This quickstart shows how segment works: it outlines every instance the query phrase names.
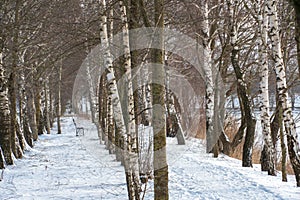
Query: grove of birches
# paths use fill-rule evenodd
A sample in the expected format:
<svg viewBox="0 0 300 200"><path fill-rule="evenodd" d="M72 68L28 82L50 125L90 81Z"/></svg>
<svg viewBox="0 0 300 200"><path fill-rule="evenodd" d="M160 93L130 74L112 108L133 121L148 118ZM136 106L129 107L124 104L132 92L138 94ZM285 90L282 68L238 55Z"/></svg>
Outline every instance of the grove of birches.
<svg viewBox="0 0 300 200"><path fill-rule="evenodd" d="M33 147L41 134L49 134L52 127L57 126L57 134L63 134L60 124L61 117L70 111L73 115L88 118L96 125L100 140L111 154L116 154L116 159L121 162L125 169L128 194L128 199L140 199L141 185L153 178L155 199L168 199L168 166L166 158L166 137L176 137L179 144L184 145L186 137L194 137L206 140L207 146L206 151L216 158L220 153L241 159L243 167L251 167L256 163L261 163L261 171L267 171L269 175L276 176L278 171L282 171L282 181L287 181L287 174L293 174L296 178L296 185L300 188L300 150L297 134L297 112L300 108L296 101L299 95L300 61L300 0L99 0L0 0L0 170L14 164L14 158L21 159L27 146ZM161 32L163 29L175 30L191 38L201 51L194 52L202 71L180 55L166 50L167 40ZM82 88L81 95L85 96L86 102L83 106L90 106L89 112L85 111L77 106L79 101L73 98L73 84L80 93L80 84L74 85L75 79L86 56L99 44L103 50L99 52L100 61L94 65L103 71L93 69L90 65L86 65L83 72L87 88ZM140 171L140 157L139 129L140 125L153 127L154 134L152 138L153 170ZM180 73L187 80L194 92L190 95L182 86L180 98L171 90L167 80L176 76L163 67L154 67L147 71L135 72L136 68L147 63L154 63ZM151 26L153 44L145 44L143 49L130 50L139 38L130 31ZM121 35L121 44L117 47L112 47L115 34ZM117 49L122 56L115 58L111 48ZM196 116L200 116L196 123L190 121ZM117 84L121 78L125 80L123 84ZM262 128L257 129L258 118Z"/></svg>

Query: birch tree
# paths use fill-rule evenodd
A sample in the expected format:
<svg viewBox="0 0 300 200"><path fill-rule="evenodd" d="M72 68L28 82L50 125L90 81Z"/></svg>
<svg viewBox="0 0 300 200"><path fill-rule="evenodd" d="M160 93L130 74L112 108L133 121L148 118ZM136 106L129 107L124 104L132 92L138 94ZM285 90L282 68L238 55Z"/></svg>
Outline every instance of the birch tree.
<svg viewBox="0 0 300 200"><path fill-rule="evenodd" d="M129 116L128 129L129 135L128 139L129 145L128 144L129 156L129 161L131 164L132 170L131 170L134 188L135 199L140 199L139 195L140 189L139 177L138 156L138 149L137 136L135 116L135 104L134 100L132 76L131 71L131 62L130 43L129 36L128 19L125 5L123 0L118 3L120 3L120 9L122 25L123 45L124 55L124 59L125 59L124 63L126 82L128 97L128 108L127 108Z"/></svg>
<svg viewBox="0 0 300 200"><path fill-rule="evenodd" d="M50 110L50 103L51 105L50 99L50 95L49 80L49 76L46 76L46 78L44 84L44 95L45 99L44 100L45 102L43 115L44 117L44 123L47 135L48 134L50 134L50 114L49 116Z"/></svg>
<svg viewBox="0 0 300 200"><path fill-rule="evenodd" d="M269 34L272 46L272 50L274 61L274 66L276 74L276 81L279 98L279 104L282 104L283 112L283 118L284 126L287 137L289 157L293 168L297 183L297 187L300 187L300 153L299 144L297 136L295 123L293 117L291 108L288 101L288 94L286 80L285 68L282 55L281 43L279 35L279 31L277 11L277 0L267 0L265 6L266 11L269 17Z"/></svg>
<svg viewBox="0 0 300 200"><path fill-rule="evenodd" d="M270 120L269 111L270 104L269 103L269 89L268 85L269 83L268 56L267 47L268 43L267 42L268 38L267 27L268 25L267 10L263 7L258 19L260 24L259 28L260 36L259 42L260 66L260 91L259 89L260 95L260 103L262 132L264 139L264 147L266 154L265 163L261 163L262 167L266 165L266 169L261 170L268 171L268 175L276 175L275 156L275 151L271 136Z"/></svg>
<svg viewBox="0 0 300 200"><path fill-rule="evenodd" d="M112 97L113 96L109 95L107 101L107 136L107 148L108 148L110 153L115 153L115 140L117 132L115 128L115 123L113 113L113 106ZM113 20L114 14L114 9L113 7L108 10L108 21L107 19L109 29L108 29L109 45L111 45L113 44L113 40L114 22L114 18ZM109 84L107 84L107 91L109 91Z"/></svg>
<svg viewBox="0 0 300 200"><path fill-rule="evenodd" d="M211 152L213 148L217 141L216 137L214 137L213 127L214 127L213 123L214 115L214 87L212 70L211 53L210 44L209 37L210 39L208 16L208 11L209 13L207 1L203 1L201 6L203 11L204 18L202 26L203 34L204 56L205 61L204 70L205 79L206 91L205 98L206 96L206 110L205 108L206 116L206 140L207 144L206 147L206 151L207 153Z"/></svg>
<svg viewBox="0 0 300 200"><path fill-rule="evenodd" d="M31 66L30 74L29 76L30 82L32 87L29 88L28 100L27 105L29 109L28 110L30 126L30 128L32 132L33 139L35 142L38 138L38 131L37 124L36 111L35 94L34 87L33 87L35 80L34 82L34 78L35 70L33 66Z"/></svg>
<svg viewBox="0 0 300 200"><path fill-rule="evenodd" d="M17 88L16 84L17 80L16 74L18 73L17 68L19 57L18 58L19 46L19 42L20 20L20 10L22 5L20 0L16 0L14 10L14 15L13 20L14 18L12 37L11 58L11 66L8 68L10 69L9 82L8 88L9 94L11 121L11 145L12 151L16 158L21 158L23 153L22 152L21 148L19 145L19 139L23 139L22 138L18 138L17 133L17 132L21 131L16 129L20 127L17 124Z"/></svg>
<svg viewBox="0 0 300 200"><path fill-rule="evenodd" d="M115 131L114 128L114 123L113 110L113 106L112 97L113 96L109 95L107 101L107 118L106 116L107 124L105 136L104 138L105 138L106 147L109 151L110 153L114 153L113 140L114 136L113 136ZM109 87L109 84L106 86ZM108 87L107 89L109 89Z"/></svg>
<svg viewBox="0 0 300 200"><path fill-rule="evenodd" d="M124 142L124 154L123 152L127 186L129 199L139 199L139 184L137 184L139 177L137 169L138 169L137 164L134 159L131 159L134 152L132 152L132 148L129 143L130 142L126 130L123 113L117 86L114 69L112 64L113 60L112 61L112 56L109 49L109 44L107 30L107 18L105 12L104 12L101 17L100 35L101 39L102 46L105 50L104 57L104 61L105 67L108 71L107 75L107 79L109 86L109 96L111 97L113 105L113 114L117 128L121 137ZM101 5L104 11L106 10L106 0L101 0Z"/></svg>
<svg viewBox="0 0 300 200"><path fill-rule="evenodd" d="M20 71L19 84L19 111L20 123L23 128L23 131L25 139L27 143L30 147L33 147L32 132L30 128L28 116L28 109L26 105L27 103L28 98L27 97L27 93L25 87L25 80L24 69L21 69Z"/></svg>
<svg viewBox="0 0 300 200"><path fill-rule="evenodd" d="M10 127L11 123L10 118L10 112L8 96L8 82L7 75L4 69L3 62L3 54L4 44L3 31L1 28L0 35L0 87L0 119L1 117L0 124L0 146L2 151L0 153L3 153L4 159L6 163L6 164L11 165L14 163L12 158L11 143L11 132ZM4 164L2 162L1 167L4 167Z"/></svg>
<svg viewBox="0 0 300 200"><path fill-rule="evenodd" d="M92 77L92 71L90 66L89 61L87 61L86 66L86 72L87 78L89 89L89 99L91 107L91 112L92 122L95 123L96 121L96 99L97 99L96 95L94 91L95 91L95 88Z"/></svg>

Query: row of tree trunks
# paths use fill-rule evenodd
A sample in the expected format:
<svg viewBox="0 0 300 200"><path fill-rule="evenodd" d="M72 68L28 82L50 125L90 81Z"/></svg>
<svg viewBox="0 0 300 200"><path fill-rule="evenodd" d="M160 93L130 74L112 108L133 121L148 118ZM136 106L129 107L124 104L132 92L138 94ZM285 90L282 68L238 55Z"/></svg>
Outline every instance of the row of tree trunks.
<svg viewBox="0 0 300 200"><path fill-rule="evenodd" d="M133 38L130 38L127 10L124 1L119 1L122 32L122 51L123 58L119 60L124 69L118 71L114 70L112 56L109 47L108 32L107 27L113 23L107 21L107 14L112 12L106 9L106 0L101 0L101 5L104 11L105 11L101 17L101 28L100 33L102 46L105 50L103 63L105 68L104 76L99 78L99 96L98 94L99 116L98 121L102 128L101 135L110 151L113 144L115 151L117 159L121 161L125 169L128 192L128 199L140 199L141 187L140 178L142 178L139 170L138 127L137 125L145 122L138 120L138 116L145 113L150 109L145 106L145 110L137 109L139 106L137 100L142 97L139 95L135 96L134 91L136 91L138 83L144 85L144 80L134 81L132 77L132 70L136 65L137 59L136 55L137 51L130 52L130 43L134 43ZM153 161L154 171L155 199L168 199L168 167L166 159L166 132L165 97L165 90L164 85L165 81L164 72L165 74L164 65L163 38L161 32L156 32L158 40L155 40L160 49L152 51L153 63L160 63L160 65L152 71L152 81L156 83L152 85L153 104L157 104L153 108L154 146L154 157ZM163 28L163 1L154 1L155 7L155 20L157 21L158 27ZM138 27L138 17L132 15L142 8L135 2L125 2L130 4L130 13L131 11L130 27ZM122 75L125 81L124 84L126 88L119 88L115 81L120 80ZM147 87L143 87L144 97L150 101L150 90L145 91ZM110 35L114 27L110 26ZM151 120L146 116L145 121ZM176 112L174 104L172 109ZM122 91L126 91L125 96ZM132 54L134 58L132 63ZM149 121L144 123L148 125ZM147 76L151 73L146 73ZM178 116L176 115L178 121Z"/></svg>
<svg viewBox="0 0 300 200"><path fill-rule="evenodd" d="M53 110L49 108L57 97L53 94L55 86L48 84L48 76L52 75L57 71L50 68L57 64L55 60L61 55L53 56L53 52L59 48L57 45L51 49L50 41L57 44L57 40L52 38L55 34L48 35L48 33L53 33L53 23L46 28L49 15L54 11L53 7L47 6L56 2L50 1L45 2L17 0L13 1L4 0L0 2L0 27L1 79L1 92L0 130L1 134L0 147L3 153L6 164L13 164L12 155L18 158L22 157L24 150L29 146L33 146L33 141L38 140L38 134L45 130L50 134L51 122L54 115L49 116ZM6 167L1 164L1 168Z"/></svg>
<svg viewBox="0 0 300 200"><path fill-rule="evenodd" d="M288 94L287 89L285 68L282 55L281 41L279 35L279 31L277 11L277 1L273 0L267 0L265 6L266 11L270 21L269 24L269 34L272 46L273 54L276 76L276 81L278 93L278 103L282 105L283 113L283 119L285 131L287 136L288 148L289 155L290 161L293 167L294 173L296 178L297 186L300 187L300 153L299 144L297 136L295 123L293 117L291 108L288 102Z"/></svg>
<svg viewBox="0 0 300 200"><path fill-rule="evenodd" d="M4 156L5 163L9 165L13 164L12 155L8 154L12 154L17 158L21 158L27 145L33 148L33 140L38 140L38 128L39 126L41 131L45 129L50 134L50 120L48 114L50 112L49 108L49 104L52 104L49 98L50 91L49 86L48 79L39 82L39 86L40 90L38 90L34 87L31 87L26 93L26 89L24 73L25 69L16 66L19 63L24 63L24 57L19 55L17 48L18 48L17 42L13 47L14 51L13 51L11 63L4 63L11 66L6 73L3 67L2 51L1 54L1 69L3 82L1 87L3 106L1 121L0 131L4 133L1 135L0 146ZM34 83L34 70L32 70L28 84ZM14 40L17 41L18 36L14 36ZM40 107L37 111L36 106ZM5 128L9 125L9 129ZM5 167L5 164L0 166ZM17 110L17 105L19 106ZM9 117L6 115L9 114Z"/></svg>
<svg viewBox="0 0 300 200"><path fill-rule="evenodd" d="M113 67L113 63L112 56L109 49L109 45L107 27L107 19L105 11L101 18L101 28L100 33L102 46L103 46L105 50L104 57L104 65L108 72L106 77L108 84L108 95L112 102L113 110L113 116L119 136L119 140L123 141L122 148L123 146L123 157L126 176L128 192L129 199L139 199L140 186L139 181L139 175L137 170L135 170L137 166L137 162L135 162L133 149L134 145L131 140L135 138L127 133L126 126L124 121L124 117L117 85L115 75L115 71ZM126 22L125 25L128 32L127 18L126 13L126 8L123 4L122 0L120 3L120 9L123 14L123 23ZM129 50L129 35L123 30L123 41ZM102 0L101 3L102 8L106 11L106 1ZM133 125L133 129L135 132L135 127L134 120L130 120ZM126 51L128 52L124 52L130 59L130 51ZM128 65L128 59L127 63L129 71L130 72L131 65ZM133 102L133 94L131 98ZM134 112L134 110L131 111Z"/></svg>

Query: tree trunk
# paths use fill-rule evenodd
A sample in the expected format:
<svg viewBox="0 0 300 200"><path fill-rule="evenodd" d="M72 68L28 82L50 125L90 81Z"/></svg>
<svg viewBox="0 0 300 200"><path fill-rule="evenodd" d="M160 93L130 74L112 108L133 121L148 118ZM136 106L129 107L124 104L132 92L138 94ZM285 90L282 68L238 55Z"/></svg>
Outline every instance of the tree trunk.
<svg viewBox="0 0 300 200"><path fill-rule="evenodd" d="M36 114L35 98L34 89L32 88L30 88L30 93L29 91L30 96L29 96L27 105L28 105L29 110L29 114L30 122L29 120L30 126L30 128L32 132L33 140L36 141L37 141L38 137L37 123ZM31 75L31 83L33 83L33 75ZM32 70L31 74L35 73Z"/></svg>
<svg viewBox="0 0 300 200"><path fill-rule="evenodd" d="M35 100L36 113L34 114L36 115L37 129L38 135L42 135L43 133L43 131L41 121L42 116L41 113L40 95L40 92L35 93L37 94Z"/></svg>
<svg viewBox="0 0 300 200"><path fill-rule="evenodd" d="M287 173L286 169L287 155L287 151L285 141L284 130L282 116L282 106L280 106L279 115L279 119L280 135L280 140L282 155L281 163L282 173L282 180L283 182L287 182Z"/></svg>
<svg viewBox="0 0 300 200"><path fill-rule="evenodd" d="M288 147L289 156L291 164L292 164L297 183L297 187L300 187L300 157L299 152L300 152L298 139L297 138L296 128L295 123L293 117L291 108L288 102L288 96L286 80L285 68L282 55L281 41L279 35L279 31L277 12L277 2L273 0L268 0L266 4L266 8L268 12L269 20L270 20L269 29L270 33L269 34L272 46L273 51L273 55L275 66L276 77L276 81L279 98L279 103L282 104L283 112L283 120L286 133L287 137Z"/></svg>
<svg viewBox="0 0 300 200"><path fill-rule="evenodd" d="M35 116L36 114L36 119L38 135L42 135L43 133L43 115L42 108L43 110L42 103L42 96L43 94L42 89L43 91L42 84L42 80L38 80L36 84L36 88L35 105L36 111Z"/></svg>
<svg viewBox="0 0 300 200"><path fill-rule="evenodd" d="M17 125L17 118L16 99L16 75L15 77L16 72L16 68L14 67L12 68L14 68L10 75L9 82L9 89L8 89L10 104L10 115L11 113L10 119L11 125L10 129L11 137L11 145L12 151L14 155L17 158L21 158L23 153L19 152L17 132L20 131L15 128L19 127Z"/></svg>
<svg viewBox="0 0 300 200"><path fill-rule="evenodd" d="M113 109L113 107L111 95L108 96L107 105L107 119L106 117L107 123L107 130L105 136L105 141L106 147L112 155L114 152L114 145L113 141L115 137L114 134L115 129L114 126Z"/></svg>
<svg viewBox="0 0 300 200"><path fill-rule="evenodd" d="M165 88L164 55L163 47L164 43L163 33L162 31L164 27L164 0L154 0L154 22L158 29L154 34L154 45L158 48L153 50L153 62L157 66L153 66L152 77L152 86L153 108L153 121L152 119L153 126L154 158L153 156L154 176L154 200L165 200L169 199L168 184L168 166L166 156L166 133L165 98Z"/></svg>
<svg viewBox="0 0 300 200"><path fill-rule="evenodd" d="M49 81L49 77L46 77L46 79L44 85L44 91L45 103L43 115L44 117L44 124L46 129L46 133L49 134L50 134L50 120L49 116L50 110L50 96Z"/></svg>
<svg viewBox="0 0 300 200"><path fill-rule="evenodd" d="M53 91L56 91L54 90L53 90L52 86L49 92L49 114L50 128L53 128L54 120L54 106L55 108L54 104ZM50 81L49 86L53 85L52 84L52 78L48 81Z"/></svg>
<svg viewBox="0 0 300 200"><path fill-rule="evenodd" d="M95 120L97 120L98 128L97 126L98 130L98 135L100 143L101 144L102 144L102 140L104 139L102 137L103 131L102 121L103 117L102 119L103 111L103 99L104 101L103 96L104 92L103 91L104 86L103 79L104 76L102 76L99 78L98 87L98 119Z"/></svg>
<svg viewBox="0 0 300 200"><path fill-rule="evenodd" d="M124 1L120 1L120 7L122 26L123 41L124 59L124 65L126 81L127 90L127 94L128 98L127 101L128 103L127 108L129 116L128 121L128 138L129 144L128 146L130 162L130 170L133 183L133 191L135 199L138 200L140 199L140 185L139 178L138 155L138 135L136 127L135 118L137 117L135 114L135 107L139 106L135 104L134 100L133 85L131 71L131 64L130 41L127 17L126 6L124 5Z"/></svg>
<svg viewBox="0 0 300 200"><path fill-rule="evenodd" d="M106 132L106 128L108 125L108 121L106 117L107 115L107 106L108 100L107 102L108 96L108 88L107 84L108 85L106 77L106 72L104 72L105 76L103 76L103 95L102 99L103 97L102 114L102 124L101 122L102 130L102 141L106 142L105 141L105 135L107 131Z"/></svg>
<svg viewBox="0 0 300 200"><path fill-rule="evenodd" d="M13 164L13 161L11 147L11 135L10 124L11 126L10 117L10 112L8 96L8 81L3 65L3 52L2 54L3 46L2 33L0 36L0 119L1 117L0 124L0 147L1 147L6 164L11 165Z"/></svg>
<svg viewBox="0 0 300 200"><path fill-rule="evenodd" d="M132 80L133 93L134 97L134 111L136 128L136 132L138 132L138 127L139 123L146 124L147 124L147 119L143 118L145 113L144 112L140 113L143 108L139 105L140 98L139 95L141 94L143 86L141 88L137 87L143 85L138 83L138 78L136 78ZM130 6L128 10L129 11L128 18L128 24L129 30L139 28L139 17L140 15L138 1L134 0L130 0ZM137 50L133 50L132 52L131 50L131 69L136 69L136 68L138 64L138 56L139 54ZM137 38L135 38L134 34L129 34L130 48L134 48L136 41L137 43Z"/></svg>
<svg viewBox="0 0 300 200"><path fill-rule="evenodd" d="M245 167L252 167L252 153L254 140L255 128L256 120L253 118L251 108L251 102L247 93L246 83L245 83L243 79L243 75L237 61L237 56L238 52L237 47L233 47L231 58L237 80L237 91L239 99L241 112L242 114L242 121L244 121L241 126L242 128L244 123L246 127L246 134L244 143L243 148L243 161L242 166ZM240 136L243 137L243 134Z"/></svg>
<svg viewBox="0 0 300 200"><path fill-rule="evenodd" d="M22 157L22 152L18 152L19 148L18 146L17 131L19 131L20 130L16 130L17 126L17 116L16 101L17 97L16 86L16 77L17 71L18 57L18 52L19 28L19 13L20 5L21 1L17 0L15 6L14 23L14 27L12 39L12 63L11 70L9 78L9 86L8 90L9 96L10 105L11 123L11 145L12 151L16 158L18 158Z"/></svg>
<svg viewBox="0 0 300 200"><path fill-rule="evenodd" d="M208 10L208 6L206 1L203 1L201 6L203 11L204 19L202 24L203 34L204 55L205 61L204 69L205 77L205 84L206 88L205 93L206 91L205 97L206 101L205 103L206 125L206 152L209 153L212 151L218 139L219 138L214 136L216 135L213 130L214 126L213 122L214 116L214 91L213 76L212 72L211 51L209 41L209 33Z"/></svg>
<svg viewBox="0 0 300 200"><path fill-rule="evenodd" d="M294 7L295 15L296 16L295 19L296 20L295 27L295 38L297 45L297 55L298 65L299 75L300 73L300 4L299 0L289 0L292 1Z"/></svg>
<svg viewBox="0 0 300 200"><path fill-rule="evenodd" d="M237 92L239 100L241 113L242 117L242 124L245 123L246 127L246 134L243 148L242 167L252 167L252 157L254 138L256 121L252 114L251 101L249 96L247 93L247 85L244 79L244 75L241 70L238 59L239 47L237 44L238 36L235 18L234 17L234 10L233 5L231 0L230 3L230 13L231 19L230 30L231 28L230 40L232 48L231 53L231 62L236 76L237 82Z"/></svg>
<svg viewBox="0 0 300 200"><path fill-rule="evenodd" d="M179 116L176 110L175 105L175 98L173 94L172 95L170 90L166 95L167 99L166 102L167 114L167 122L166 124L167 136L172 137L176 137L177 139L178 145L184 145L185 143L185 141L183 131L179 118ZM169 90L168 87L167 90Z"/></svg>
<svg viewBox="0 0 300 200"><path fill-rule="evenodd" d="M264 21L260 22L259 32L261 33L261 37L259 45L261 47L259 51L260 55L260 88L259 92L261 116L262 132L264 140L264 145L261 162L262 171L268 171L268 174L275 176L276 174L275 157L276 157L275 153L275 149L272 141L271 132L270 122L269 109L270 106L269 101L269 86L268 80L269 75L268 64L267 39L268 35L267 36L267 31L268 21L267 14L263 8L264 11L261 18Z"/></svg>
<svg viewBox="0 0 300 200"><path fill-rule="evenodd" d="M60 120L61 112L61 84L62 78L61 80L62 72L62 61L60 61L58 68L58 86L57 90L56 107L57 124L57 134L61 134L62 133L61 130L61 124Z"/></svg>
<svg viewBox="0 0 300 200"><path fill-rule="evenodd" d="M5 167L5 160L3 156L3 152L1 147L1 143L0 146L0 169L4 169ZM0 182L2 180L0 177Z"/></svg>
<svg viewBox="0 0 300 200"><path fill-rule="evenodd" d="M95 87L93 82L92 75L93 71L91 71L90 64L89 60L86 60L86 70L87 80L89 88L89 100L91 107L91 114L92 122L95 123L96 123L96 109L97 111L96 104L96 100ZM88 44L86 44L86 50L88 54Z"/></svg>
<svg viewBox="0 0 300 200"><path fill-rule="evenodd" d="M23 132L25 140L30 147L33 147L32 134L32 133L29 127L28 113L28 109L26 105L27 101L27 94L25 88L25 82L24 69L21 69L20 73L19 82L19 110L20 124L22 127ZM24 63L24 60L22 60L22 63Z"/></svg>

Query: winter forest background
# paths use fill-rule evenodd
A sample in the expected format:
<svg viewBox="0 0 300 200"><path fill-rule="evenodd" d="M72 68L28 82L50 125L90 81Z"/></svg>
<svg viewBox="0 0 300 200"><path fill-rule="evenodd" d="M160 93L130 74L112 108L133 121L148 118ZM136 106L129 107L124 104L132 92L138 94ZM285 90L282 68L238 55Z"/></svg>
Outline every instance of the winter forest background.
<svg viewBox="0 0 300 200"><path fill-rule="evenodd" d="M242 167L251 167L260 163L261 170L272 176L280 176L283 182L287 182L289 174L294 176L294 185L300 188L300 149L298 137L299 133L300 95L299 79L300 67L300 2L296 0L204 0L53 0L0 0L0 168L2 172L0 180L5 180L5 170L34 149L39 140L55 130L58 135L56 140L72 129L64 129L61 123L73 125L78 136L84 138L92 129L91 121L98 136L94 149L101 145L123 165L128 199L144 199L143 187L153 184L153 198L158 200L169 199L170 168L172 174L173 166L168 161L170 150L177 150L167 142L176 138L176 144L187 146L195 141L203 142L207 155L203 159L214 157L216 164L219 156L228 156L239 159Z"/></svg>

